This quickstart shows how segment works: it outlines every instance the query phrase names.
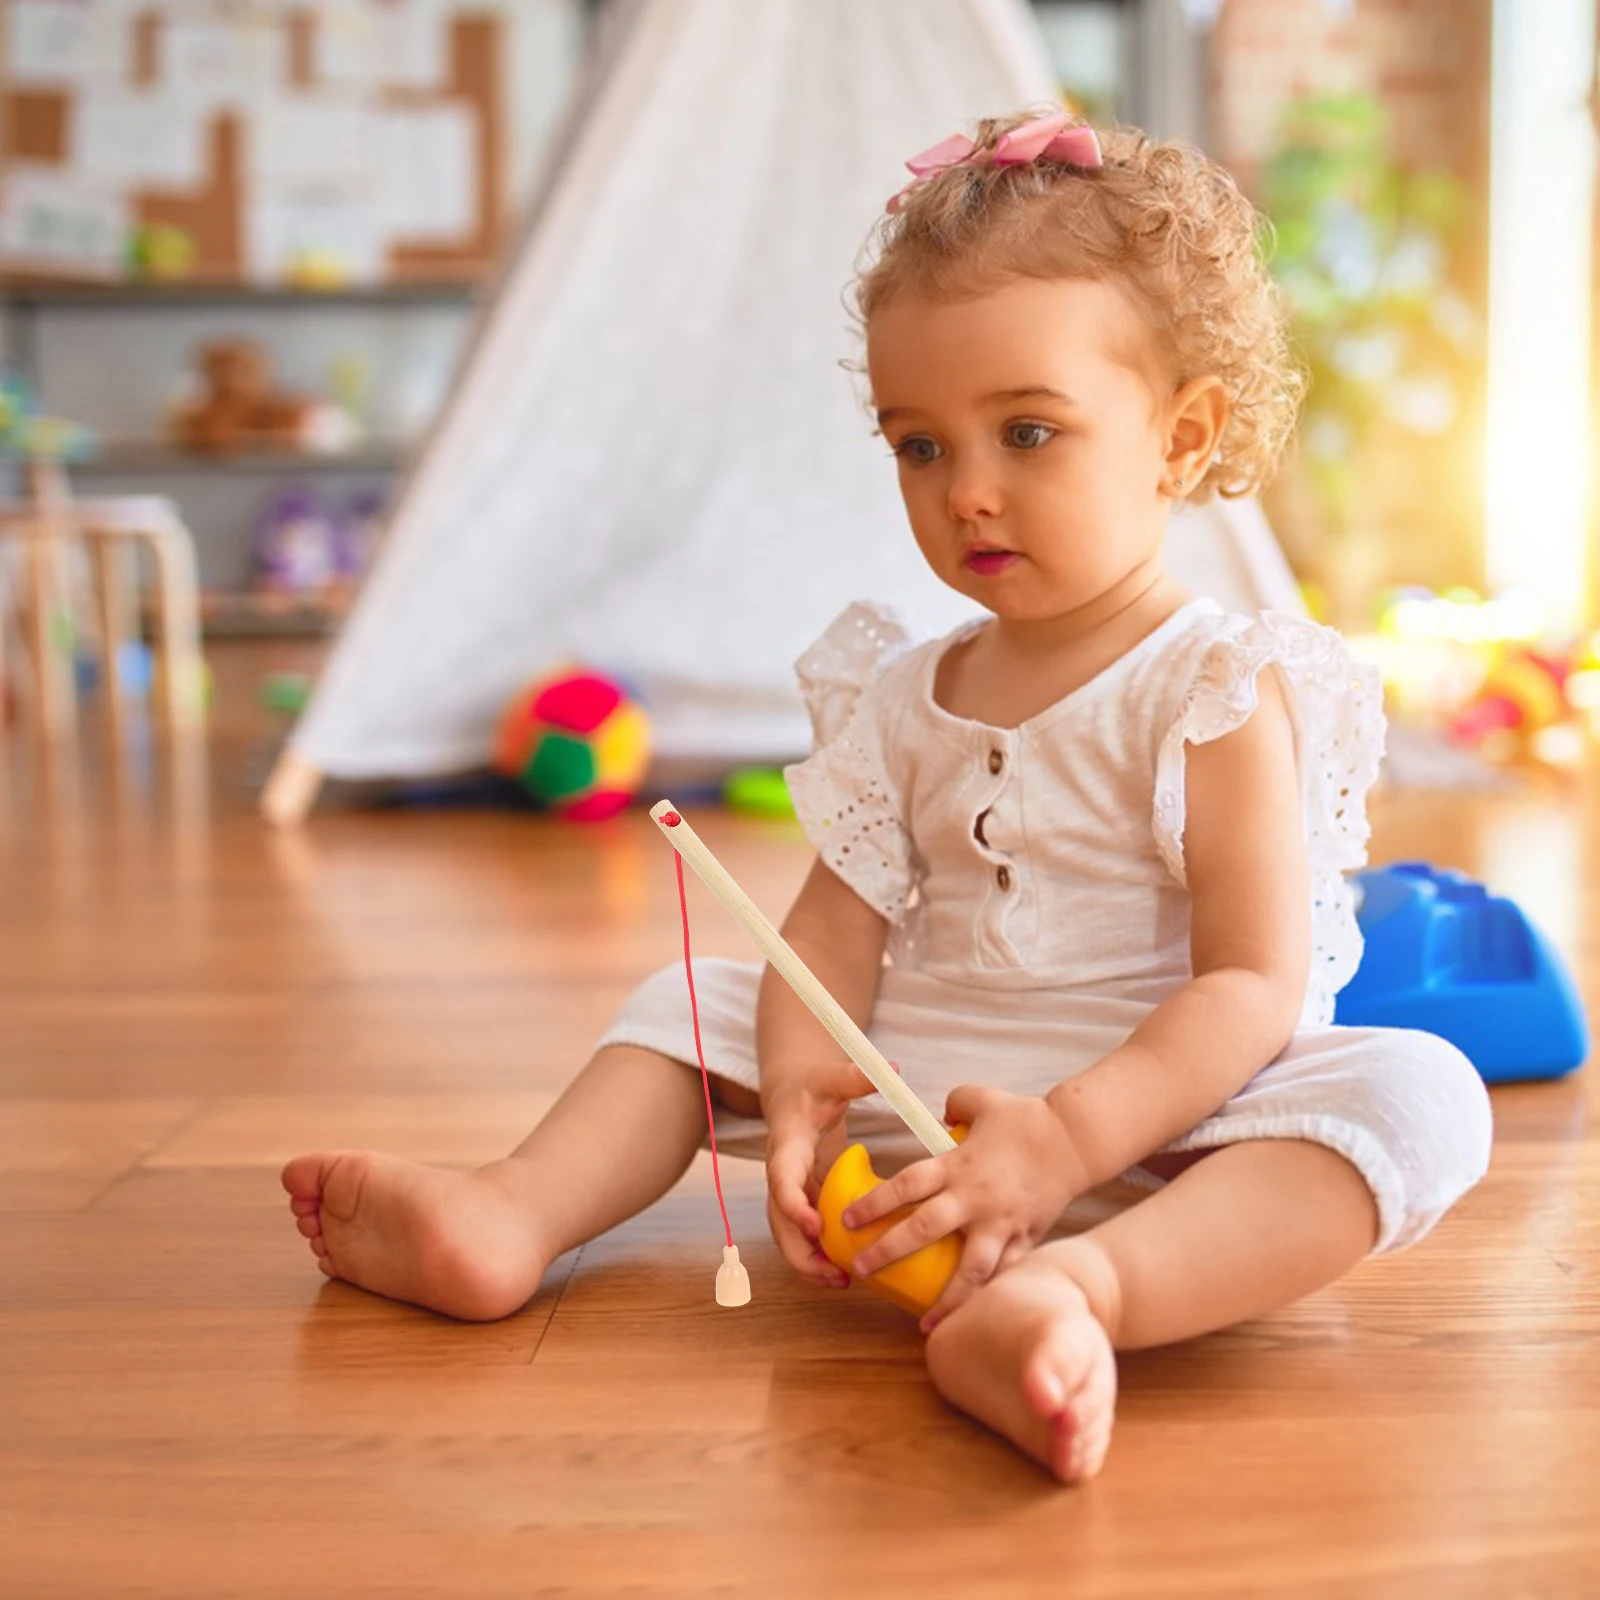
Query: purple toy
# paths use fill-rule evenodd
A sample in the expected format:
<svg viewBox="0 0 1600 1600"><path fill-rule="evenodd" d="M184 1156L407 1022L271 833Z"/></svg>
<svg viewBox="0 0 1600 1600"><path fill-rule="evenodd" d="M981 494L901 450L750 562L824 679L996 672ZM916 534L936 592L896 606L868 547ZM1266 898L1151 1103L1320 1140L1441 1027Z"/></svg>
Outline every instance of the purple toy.
<svg viewBox="0 0 1600 1600"><path fill-rule="evenodd" d="M369 566L387 507L387 496L381 488L369 485L352 495L340 512L337 525L337 561L341 580L352 587L359 584Z"/></svg>
<svg viewBox="0 0 1600 1600"><path fill-rule="evenodd" d="M304 485L290 485L275 491L267 500L257 520L252 545L253 578L257 589L285 595L311 595L324 593L337 585L340 578L339 525L318 494Z"/></svg>

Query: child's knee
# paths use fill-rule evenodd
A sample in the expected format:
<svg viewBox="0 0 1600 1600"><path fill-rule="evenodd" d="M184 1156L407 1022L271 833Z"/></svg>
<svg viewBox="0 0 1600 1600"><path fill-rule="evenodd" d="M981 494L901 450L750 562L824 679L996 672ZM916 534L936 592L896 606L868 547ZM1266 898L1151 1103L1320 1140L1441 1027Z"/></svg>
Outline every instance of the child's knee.
<svg viewBox="0 0 1600 1600"><path fill-rule="evenodd" d="M1364 1123L1387 1149L1402 1190L1404 1217L1391 1222L1384 1248L1402 1247L1421 1237L1485 1175L1489 1164L1493 1127L1489 1098L1481 1077L1457 1047L1434 1035L1407 1030L1375 1031L1364 1054L1366 1102Z"/></svg>

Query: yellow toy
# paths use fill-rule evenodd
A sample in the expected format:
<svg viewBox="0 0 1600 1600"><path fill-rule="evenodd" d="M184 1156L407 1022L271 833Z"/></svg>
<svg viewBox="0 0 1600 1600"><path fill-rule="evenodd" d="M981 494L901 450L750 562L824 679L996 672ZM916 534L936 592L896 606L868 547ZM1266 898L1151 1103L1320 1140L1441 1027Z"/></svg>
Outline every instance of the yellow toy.
<svg viewBox="0 0 1600 1600"><path fill-rule="evenodd" d="M914 1208L905 1206L859 1229L846 1228L840 1219L846 1209L880 1184L865 1146L854 1143L834 1163L821 1186L817 1208L822 1219L820 1247L833 1263L851 1275L854 1258L910 1214ZM911 1315L923 1317L937 1302L959 1266L965 1236L959 1230L885 1266L865 1279L865 1284ZM963 1124L952 1127L951 1135L959 1144L970 1130Z"/></svg>

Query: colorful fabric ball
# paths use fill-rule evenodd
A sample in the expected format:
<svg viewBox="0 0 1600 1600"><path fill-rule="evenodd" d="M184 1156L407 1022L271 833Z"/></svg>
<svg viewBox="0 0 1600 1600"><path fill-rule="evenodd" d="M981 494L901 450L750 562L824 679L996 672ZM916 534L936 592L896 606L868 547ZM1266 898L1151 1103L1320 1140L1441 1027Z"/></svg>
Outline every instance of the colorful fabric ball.
<svg viewBox="0 0 1600 1600"><path fill-rule="evenodd" d="M645 711L618 682L591 672L564 670L529 685L513 695L501 717L495 743L494 770L516 781L534 804L576 821L597 821L614 816L629 804L642 782L650 754L650 726Z"/></svg>

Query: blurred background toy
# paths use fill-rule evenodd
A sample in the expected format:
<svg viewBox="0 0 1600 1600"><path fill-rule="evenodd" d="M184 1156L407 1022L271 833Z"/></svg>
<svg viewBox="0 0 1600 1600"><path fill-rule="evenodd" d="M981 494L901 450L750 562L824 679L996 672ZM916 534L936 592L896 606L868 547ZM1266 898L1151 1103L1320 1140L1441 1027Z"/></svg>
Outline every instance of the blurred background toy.
<svg viewBox="0 0 1600 1600"><path fill-rule="evenodd" d="M1353 651L1382 670L1390 716L1402 727L1431 729L1448 744L1493 763L1530 761L1567 766L1581 753L1585 720L1600 712L1600 672L1596 671L1596 643L1548 626L1538 606L1525 596L1509 594L1487 599L1460 587L1439 593L1413 586L1380 597L1375 630L1352 640Z"/></svg>
<svg viewBox="0 0 1600 1600"><path fill-rule="evenodd" d="M763 817L794 818L795 811L782 770L750 767L736 771L725 780L722 792L723 803L736 813Z"/></svg>
<svg viewBox="0 0 1600 1600"><path fill-rule="evenodd" d="M387 507L388 497L383 488L374 485L355 491L337 511L335 549L338 581L346 591L352 593L364 577L374 553Z"/></svg>
<svg viewBox="0 0 1600 1600"><path fill-rule="evenodd" d="M194 236L186 230L169 224L145 224L134 229L128 241L128 265L136 276L156 280L176 281L188 277L193 265L196 251Z"/></svg>
<svg viewBox="0 0 1600 1600"><path fill-rule="evenodd" d="M253 533L251 557L252 583L258 593L313 599L323 599L339 587L341 575L341 526L338 518L313 488L294 483L273 491L264 502Z"/></svg>
<svg viewBox="0 0 1600 1600"><path fill-rule="evenodd" d="M1452 736L1463 743L1480 744L1497 733L1509 733L1527 740L1559 722L1568 711L1565 694L1573 663L1529 648L1508 646L1498 650L1475 697L1449 721Z"/></svg>
<svg viewBox="0 0 1600 1600"><path fill-rule="evenodd" d="M224 339L205 344L199 352L196 392L174 408L170 422L175 439L186 448L202 454L225 455L262 447L330 453L348 450L360 433L348 410L329 401L282 391L274 386L271 361L263 346L249 339Z"/></svg>
<svg viewBox="0 0 1600 1600"><path fill-rule="evenodd" d="M262 346L248 339L229 339L210 342L198 352L199 393L190 401L179 406L173 418L173 431L179 443L199 453L224 454L259 445L295 446L310 408L309 400L273 390L270 358Z"/></svg>
<svg viewBox="0 0 1600 1600"><path fill-rule="evenodd" d="M126 700L141 701L149 696L154 684L154 660L149 646L141 639L124 639L117 645L117 677L119 689ZM78 650L76 660L76 679L78 688L85 693L99 690L104 676L104 664L100 653Z"/></svg>
<svg viewBox="0 0 1600 1600"><path fill-rule="evenodd" d="M32 464L67 462L86 459L94 454L98 437L94 430L64 418L42 414L31 386L18 373L0 370L0 455Z"/></svg>
<svg viewBox="0 0 1600 1600"><path fill-rule="evenodd" d="M503 711L496 736L493 763L496 772L517 782L525 796L537 806L576 821L596 821L614 816L629 804L643 779L651 748L649 720L642 706L615 680L594 672L567 668L540 679L514 694Z"/></svg>
<svg viewBox="0 0 1600 1600"><path fill-rule="evenodd" d="M267 674L260 682L257 700L264 710L283 715L298 715L309 701L311 684L307 673L291 671L278 671Z"/></svg>

